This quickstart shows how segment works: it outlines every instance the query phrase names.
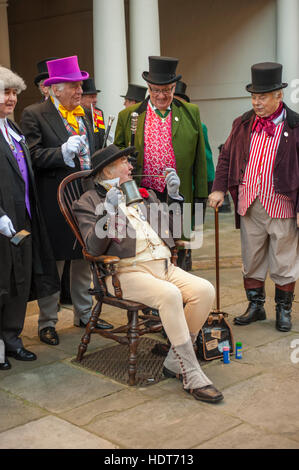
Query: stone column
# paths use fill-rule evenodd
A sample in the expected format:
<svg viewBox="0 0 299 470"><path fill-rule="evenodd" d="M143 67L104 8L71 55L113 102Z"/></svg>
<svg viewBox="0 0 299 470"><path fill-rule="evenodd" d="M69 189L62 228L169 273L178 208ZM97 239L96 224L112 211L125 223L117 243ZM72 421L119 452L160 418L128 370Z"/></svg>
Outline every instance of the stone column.
<svg viewBox="0 0 299 470"><path fill-rule="evenodd" d="M128 84L127 58L126 43L124 0L93 0L93 25L94 47L94 76L96 85L101 90L100 97L100 107L104 110L105 124L107 125L109 115L115 115L115 120L112 127L112 133L115 128L118 112L123 109L123 99L119 96L126 92Z"/></svg>
<svg viewBox="0 0 299 470"><path fill-rule="evenodd" d="M148 55L160 55L160 38L159 19L158 0L130 0L129 9L130 7L130 83L146 86L146 82L141 77L143 71L148 71Z"/></svg>
<svg viewBox="0 0 299 470"><path fill-rule="evenodd" d="M299 111L299 0L277 0L277 61L283 65L283 81L287 82L289 85L284 91L286 104L298 113Z"/></svg>
<svg viewBox="0 0 299 470"><path fill-rule="evenodd" d="M7 12L7 1L5 0L0 0L0 64L8 68L10 68L10 58L9 37L8 29Z"/></svg>

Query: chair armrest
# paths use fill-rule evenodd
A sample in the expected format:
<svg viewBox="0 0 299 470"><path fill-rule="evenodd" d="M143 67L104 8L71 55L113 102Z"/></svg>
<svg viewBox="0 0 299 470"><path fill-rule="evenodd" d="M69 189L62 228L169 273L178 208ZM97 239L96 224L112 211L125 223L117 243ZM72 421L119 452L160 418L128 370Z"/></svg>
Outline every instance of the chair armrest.
<svg viewBox="0 0 299 470"><path fill-rule="evenodd" d="M120 260L120 258L116 256L101 255L97 256L93 256L88 253L85 249L82 250L84 258L89 261L98 263L109 264L115 264L119 262Z"/></svg>

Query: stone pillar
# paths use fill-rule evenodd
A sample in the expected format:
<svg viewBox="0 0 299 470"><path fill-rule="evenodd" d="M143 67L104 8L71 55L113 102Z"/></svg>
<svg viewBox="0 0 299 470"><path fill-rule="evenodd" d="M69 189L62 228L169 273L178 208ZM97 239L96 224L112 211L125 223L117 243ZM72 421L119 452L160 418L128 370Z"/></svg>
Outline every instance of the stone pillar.
<svg viewBox="0 0 299 470"><path fill-rule="evenodd" d="M283 65L283 81L287 82L289 85L284 91L286 104L298 113L299 111L299 0L277 0L277 61Z"/></svg>
<svg viewBox="0 0 299 470"><path fill-rule="evenodd" d="M158 0L130 0L129 10L130 12L130 83L146 86L146 82L141 77L143 71L148 71L148 56L153 55L160 55L160 38L159 19Z"/></svg>
<svg viewBox="0 0 299 470"><path fill-rule="evenodd" d="M94 48L94 76L96 85L101 90L100 97L100 107L104 110L105 124L107 125L109 115L115 115L115 120L112 127L112 133L115 129L118 112L123 109L123 99L119 96L127 91L128 81L126 40L124 0L93 0L93 26Z"/></svg>
<svg viewBox="0 0 299 470"><path fill-rule="evenodd" d="M7 12L7 0L0 0L0 64L8 68L10 68L10 58L9 37L8 29Z"/></svg>

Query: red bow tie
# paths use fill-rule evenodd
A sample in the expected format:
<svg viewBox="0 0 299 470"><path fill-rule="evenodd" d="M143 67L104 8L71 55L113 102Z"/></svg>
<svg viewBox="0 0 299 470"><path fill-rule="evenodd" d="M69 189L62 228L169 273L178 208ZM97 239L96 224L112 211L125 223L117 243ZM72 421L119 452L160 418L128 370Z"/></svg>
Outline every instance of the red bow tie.
<svg viewBox="0 0 299 470"><path fill-rule="evenodd" d="M260 133L263 129L267 134L268 136L273 137L275 134L275 130L276 126L273 121L275 119L280 115L283 109L283 103L281 102L277 110L271 115L265 118L261 118L257 116L253 124L252 131L252 132L257 131L255 132Z"/></svg>

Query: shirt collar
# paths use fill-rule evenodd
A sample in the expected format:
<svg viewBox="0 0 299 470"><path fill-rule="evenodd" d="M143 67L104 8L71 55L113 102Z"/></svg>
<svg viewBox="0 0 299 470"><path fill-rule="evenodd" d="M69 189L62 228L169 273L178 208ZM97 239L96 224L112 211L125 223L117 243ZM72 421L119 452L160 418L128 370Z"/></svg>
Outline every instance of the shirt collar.
<svg viewBox="0 0 299 470"><path fill-rule="evenodd" d="M154 111L156 111L158 108L152 103L150 99L149 100L149 104ZM171 104L167 109L167 110L171 110Z"/></svg>
<svg viewBox="0 0 299 470"><path fill-rule="evenodd" d="M5 126L10 136L11 136L18 142L25 138L24 137L15 132L10 126L7 120L7 118L0 118L0 128L6 141L9 143L10 143L7 136L5 129Z"/></svg>

